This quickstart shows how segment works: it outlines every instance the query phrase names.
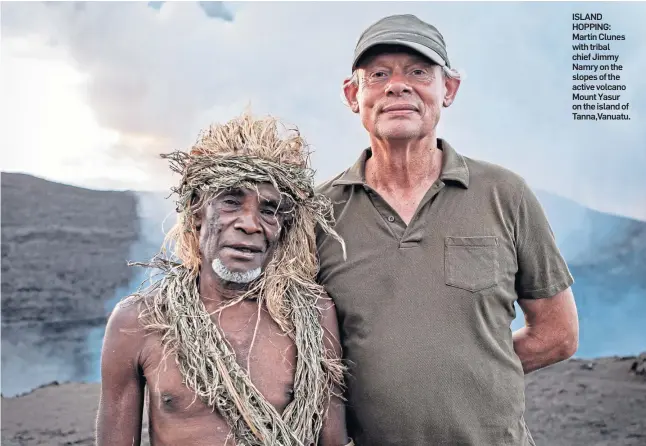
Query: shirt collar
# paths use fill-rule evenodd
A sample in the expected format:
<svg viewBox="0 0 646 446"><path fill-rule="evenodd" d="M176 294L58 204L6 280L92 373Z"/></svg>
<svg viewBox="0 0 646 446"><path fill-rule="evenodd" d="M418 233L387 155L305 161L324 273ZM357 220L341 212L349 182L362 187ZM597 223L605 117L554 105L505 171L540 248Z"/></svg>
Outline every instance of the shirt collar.
<svg viewBox="0 0 646 446"><path fill-rule="evenodd" d="M468 189L469 181L469 171L464 157L455 151L448 142L438 137L438 148L443 151L443 155L442 169L439 178L443 181L455 181L461 184ZM365 185L365 167L367 159L371 156L371 149L366 147L362 152L357 161L336 180L332 182L332 186L345 185Z"/></svg>

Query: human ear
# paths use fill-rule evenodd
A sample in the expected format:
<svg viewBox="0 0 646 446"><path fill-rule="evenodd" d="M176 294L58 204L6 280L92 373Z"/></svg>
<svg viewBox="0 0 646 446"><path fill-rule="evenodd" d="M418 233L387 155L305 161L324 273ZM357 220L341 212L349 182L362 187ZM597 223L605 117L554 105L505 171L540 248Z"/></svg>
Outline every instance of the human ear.
<svg viewBox="0 0 646 446"><path fill-rule="evenodd" d="M201 229L203 218L203 213L202 209L199 209L198 211L193 214L193 222L195 229L199 236L199 234Z"/></svg>
<svg viewBox="0 0 646 446"><path fill-rule="evenodd" d="M461 81L459 78L455 78L447 76L445 76L445 92L443 102L443 107L449 107L453 102L457 94Z"/></svg>
<svg viewBox="0 0 646 446"><path fill-rule="evenodd" d="M197 233L199 234L202 224L204 217L204 203L200 203L199 197L198 193L194 193L191 199L191 216L193 224Z"/></svg>
<svg viewBox="0 0 646 446"><path fill-rule="evenodd" d="M343 84L343 90L346 101L353 113L359 113L359 107L357 99L358 89L358 85L353 80L353 78L347 78Z"/></svg>

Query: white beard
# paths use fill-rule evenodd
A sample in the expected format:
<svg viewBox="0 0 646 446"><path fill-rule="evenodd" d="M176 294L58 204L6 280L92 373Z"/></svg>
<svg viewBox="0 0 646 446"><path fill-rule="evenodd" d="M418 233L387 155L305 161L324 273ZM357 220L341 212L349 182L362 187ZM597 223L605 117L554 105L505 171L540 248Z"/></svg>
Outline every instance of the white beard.
<svg viewBox="0 0 646 446"><path fill-rule="evenodd" d="M227 282L235 283L240 284L246 284L251 282L256 279L260 276L262 271L260 267L244 272L233 272L226 268L220 260L221 259L217 258L213 260L211 266L215 273L223 280Z"/></svg>

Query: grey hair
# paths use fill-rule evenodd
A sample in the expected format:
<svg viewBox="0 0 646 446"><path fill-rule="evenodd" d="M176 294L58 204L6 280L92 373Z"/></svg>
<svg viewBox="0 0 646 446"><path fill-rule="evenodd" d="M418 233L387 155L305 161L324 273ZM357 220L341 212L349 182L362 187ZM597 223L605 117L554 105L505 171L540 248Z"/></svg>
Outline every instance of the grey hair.
<svg viewBox="0 0 646 446"><path fill-rule="evenodd" d="M442 72L444 76L453 79L463 80L463 75L459 70L445 66L442 67Z"/></svg>

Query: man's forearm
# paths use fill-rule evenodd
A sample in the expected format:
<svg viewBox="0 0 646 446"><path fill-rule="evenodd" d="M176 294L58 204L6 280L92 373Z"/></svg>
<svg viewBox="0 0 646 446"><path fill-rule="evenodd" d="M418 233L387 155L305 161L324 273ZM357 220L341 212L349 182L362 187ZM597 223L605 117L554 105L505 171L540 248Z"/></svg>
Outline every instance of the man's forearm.
<svg viewBox="0 0 646 446"><path fill-rule="evenodd" d="M323 426L320 438L318 444L320 446L346 446L350 444L351 440L347 434L345 415L345 402L335 395L340 395L338 387L333 387L333 394L330 402L330 406L326 417L323 422Z"/></svg>
<svg viewBox="0 0 646 446"><path fill-rule="evenodd" d="M141 442L141 427L136 430L129 429L132 425L128 423L113 422L117 417L111 418L107 417L100 412L97 418L96 427L95 446L140 446Z"/></svg>
<svg viewBox="0 0 646 446"><path fill-rule="evenodd" d="M520 359L523 367L524 373L527 374L539 369L564 360L572 356L576 350L576 342L569 337L564 335L558 336L548 333L542 333L538 330L526 326L513 333L513 343L515 352Z"/></svg>

